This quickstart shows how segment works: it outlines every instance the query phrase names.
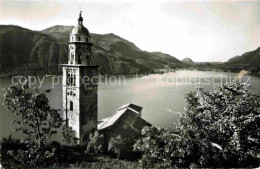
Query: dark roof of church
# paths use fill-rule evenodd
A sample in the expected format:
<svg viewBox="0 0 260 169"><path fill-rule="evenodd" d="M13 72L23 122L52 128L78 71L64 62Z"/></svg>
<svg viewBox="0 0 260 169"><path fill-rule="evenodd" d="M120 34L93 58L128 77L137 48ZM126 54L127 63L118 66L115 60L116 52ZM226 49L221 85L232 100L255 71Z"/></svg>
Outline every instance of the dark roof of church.
<svg viewBox="0 0 260 169"><path fill-rule="evenodd" d="M146 121L145 120L141 118L137 118L134 124L133 125L134 128L140 130L142 130L144 126L148 126L146 125L151 126L151 124Z"/></svg>
<svg viewBox="0 0 260 169"><path fill-rule="evenodd" d="M148 123L140 117L141 115L141 113L142 107L135 105L131 103L121 106L113 116L99 121L101 122L98 125L98 130L102 130L108 128L112 126L119 120L120 120L120 116L121 117L125 114L129 114L133 113L139 116L140 121L145 121L147 123Z"/></svg>

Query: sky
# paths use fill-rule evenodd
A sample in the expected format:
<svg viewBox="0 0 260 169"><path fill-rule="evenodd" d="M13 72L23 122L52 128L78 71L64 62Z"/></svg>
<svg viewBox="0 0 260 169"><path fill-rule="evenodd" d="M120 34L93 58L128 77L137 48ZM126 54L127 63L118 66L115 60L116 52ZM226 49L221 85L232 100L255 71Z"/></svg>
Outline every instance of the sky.
<svg viewBox="0 0 260 169"><path fill-rule="evenodd" d="M84 20L84 25L88 28L90 32L102 34L113 33L136 44L140 49L152 52L157 51L169 54L179 59L190 58L197 62L213 61L220 62L226 61L232 57L255 49L260 46L260 0L243 1L231 0L226 1L222 0L215 1L197 0L187 0L183 1L177 0L86 0L25 0L0 0L0 24L8 24L17 25L34 30L41 30L56 25L76 25L79 12L81 9Z"/></svg>

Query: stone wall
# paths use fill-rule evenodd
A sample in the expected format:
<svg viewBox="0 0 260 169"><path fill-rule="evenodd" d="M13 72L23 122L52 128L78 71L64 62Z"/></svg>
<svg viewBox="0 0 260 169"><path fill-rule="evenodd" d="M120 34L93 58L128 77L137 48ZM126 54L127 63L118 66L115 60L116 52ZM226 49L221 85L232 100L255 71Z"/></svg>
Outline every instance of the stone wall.
<svg viewBox="0 0 260 169"><path fill-rule="evenodd" d="M97 75L97 66L73 66L67 65L63 67L63 80L62 84L63 96L63 116L64 120L68 119L68 124L74 131L76 137L80 139L80 141L84 141L84 140L88 139L89 133L97 129L97 124L98 102L98 86L96 81L92 81L90 80L92 77ZM75 74L76 84L71 86L67 84L67 73ZM84 84L82 78L88 77L89 81L84 80ZM73 104L73 106L70 105Z"/></svg>
<svg viewBox="0 0 260 169"><path fill-rule="evenodd" d="M80 125L79 119L80 113L80 94L79 85L80 81L79 76L79 67L75 67L65 66L63 68L63 82L62 86L63 90L63 112L64 110L63 116L65 121L67 116L68 124L70 126L71 126L75 133L75 136L79 138L80 136L80 129L79 125ZM71 73L75 73L76 77L76 85L74 86L69 86L65 83L67 79L66 74L70 72ZM71 102L73 104L72 108L74 109L70 110L71 106Z"/></svg>

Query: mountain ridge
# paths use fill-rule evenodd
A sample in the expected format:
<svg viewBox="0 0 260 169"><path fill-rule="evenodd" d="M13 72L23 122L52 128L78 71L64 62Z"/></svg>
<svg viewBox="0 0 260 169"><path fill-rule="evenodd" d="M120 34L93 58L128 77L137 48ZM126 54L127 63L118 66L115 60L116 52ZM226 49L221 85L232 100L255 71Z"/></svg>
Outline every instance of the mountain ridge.
<svg viewBox="0 0 260 169"><path fill-rule="evenodd" d="M260 65L260 47L259 47L254 50L247 52L239 56L235 56L229 59L225 64L230 65L230 64L245 65L247 67L259 67Z"/></svg>
<svg viewBox="0 0 260 169"><path fill-rule="evenodd" d="M63 63L67 63L69 34L73 26L63 26L59 25L48 28L41 31L33 31L29 29L18 26L10 25L0 25L0 72L10 74L8 75L23 74L59 74L61 71L58 65ZM120 74L151 73L156 68L160 68L168 64L171 68L183 67L186 65L170 55L158 52L149 52L141 50L133 43L114 34L111 33L102 35L98 34L91 34L93 46L94 60L97 64L101 65L100 72L103 74Z"/></svg>
<svg viewBox="0 0 260 169"><path fill-rule="evenodd" d="M188 64L192 65L195 64L193 60L189 58L185 58L181 60L182 62Z"/></svg>

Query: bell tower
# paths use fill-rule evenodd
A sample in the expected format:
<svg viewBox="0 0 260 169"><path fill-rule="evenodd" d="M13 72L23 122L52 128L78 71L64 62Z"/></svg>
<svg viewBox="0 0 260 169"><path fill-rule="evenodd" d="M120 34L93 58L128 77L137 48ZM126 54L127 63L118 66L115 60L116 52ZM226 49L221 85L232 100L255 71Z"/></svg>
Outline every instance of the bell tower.
<svg viewBox="0 0 260 169"><path fill-rule="evenodd" d="M75 133L75 136L82 142L88 138L89 133L97 129L97 99L98 89L97 80L98 70L98 66L94 64L92 56L92 43L90 43L90 35L88 29L83 26L83 21L82 12L80 12L78 20L78 24L74 27L70 35L70 40L68 44L69 48L68 59L68 64L63 64L62 67L63 74L62 78L63 102L63 116L67 123L72 128Z"/></svg>

